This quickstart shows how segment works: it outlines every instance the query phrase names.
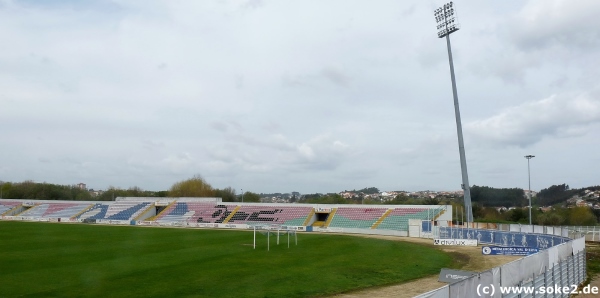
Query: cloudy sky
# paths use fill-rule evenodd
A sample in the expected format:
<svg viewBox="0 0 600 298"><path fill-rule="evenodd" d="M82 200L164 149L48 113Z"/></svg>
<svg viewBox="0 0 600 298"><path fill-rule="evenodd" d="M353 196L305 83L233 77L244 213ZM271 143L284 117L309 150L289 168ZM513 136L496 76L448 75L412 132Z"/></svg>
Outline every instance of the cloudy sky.
<svg viewBox="0 0 600 298"><path fill-rule="evenodd" d="M149 190L165 190L176 182L199 174L215 187L257 192L335 192L373 186L383 190L460 190L461 174L446 42L437 37L433 10L445 3L440 1L406 0L401 1L299 0L202 1L0 0L0 180L16 182L27 180L60 184L86 183L93 189L140 187ZM600 1L534 0L529 1L457 0L456 4L461 30L451 35L470 185L527 188L527 160L523 157L531 153L531 186L535 191L562 182L576 188L600 184Z"/></svg>

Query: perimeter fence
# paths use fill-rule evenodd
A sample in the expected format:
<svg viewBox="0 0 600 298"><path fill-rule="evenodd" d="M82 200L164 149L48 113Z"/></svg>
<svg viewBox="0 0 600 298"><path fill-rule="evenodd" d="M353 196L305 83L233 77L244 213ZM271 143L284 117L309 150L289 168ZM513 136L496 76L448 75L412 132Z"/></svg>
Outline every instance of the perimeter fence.
<svg viewBox="0 0 600 298"><path fill-rule="evenodd" d="M584 236L586 241L599 242L600 242L600 226L564 226L561 228L569 230L569 235L579 235Z"/></svg>
<svg viewBox="0 0 600 298"><path fill-rule="evenodd" d="M481 297L569 297L586 280L585 238L582 233L574 232L571 228L561 227L533 226L513 224L468 223L463 227L435 227L434 232L435 238L444 239L477 239L479 243L484 244L482 248L482 254L490 253L493 248L500 247L504 249L525 250L533 250L538 252L498 267L477 274L471 277L417 296L421 298Z"/></svg>

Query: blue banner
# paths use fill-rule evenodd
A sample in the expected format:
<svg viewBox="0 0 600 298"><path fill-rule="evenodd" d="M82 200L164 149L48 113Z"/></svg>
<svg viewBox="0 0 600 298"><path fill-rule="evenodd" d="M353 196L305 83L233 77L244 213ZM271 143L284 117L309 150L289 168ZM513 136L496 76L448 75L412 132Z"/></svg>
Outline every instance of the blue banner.
<svg viewBox="0 0 600 298"><path fill-rule="evenodd" d="M429 221L422 221L422 232L431 232L431 222Z"/></svg>
<svg viewBox="0 0 600 298"><path fill-rule="evenodd" d="M521 256L525 256L539 252L539 248L523 247L509 247L489 246L482 246L482 255L502 255Z"/></svg>
<svg viewBox="0 0 600 298"><path fill-rule="evenodd" d="M543 250L556 245L561 244L567 241L564 237L550 235L515 232L492 230L465 228L440 227L440 239L471 239L478 240L478 243L509 247L527 247L541 249Z"/></svg>

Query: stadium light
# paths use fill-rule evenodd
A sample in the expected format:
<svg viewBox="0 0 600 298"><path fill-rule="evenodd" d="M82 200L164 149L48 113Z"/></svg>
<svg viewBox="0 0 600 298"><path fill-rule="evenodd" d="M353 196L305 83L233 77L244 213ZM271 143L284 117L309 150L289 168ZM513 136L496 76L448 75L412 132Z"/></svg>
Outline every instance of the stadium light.
<svg viewBox="0 0 600 298"><path fill-rule="evenodd" d="M460 29L460 27L456 19L454 6L453 2L450 2L439 8L434 11L434 15L436 19L438 32L438 37L441 38L446 36Z"/></svg>
<svg viewBox="0 0 600 298"><path fill-rule="evenodd" d="M529 204L529 224L531 227L532 223L532 210L531 212L532 206L531 202L532 200L531 195L531 191L530 172L530 159L534 158L536 156L532 155L526 155L525 158L527 159L528 165L528 186L529 190L528 194Z"/></svg>
<svg viewBox="0 0 600 298"><path fill-rule="evenodd" d="M455 112L457 130L462 178L462 183L461 187L464 192L464 204L467 212L466 216L467 222L473 222L473 218L471 202L470 187L468 177L465 153L460 114L454 70L452 57L450 40L449 35L460 28L455 16L455 7L452 1L433 11L437 23L438 35L439 38L446 37L447 46L449 61L452 86L453 92Z"/></svg>

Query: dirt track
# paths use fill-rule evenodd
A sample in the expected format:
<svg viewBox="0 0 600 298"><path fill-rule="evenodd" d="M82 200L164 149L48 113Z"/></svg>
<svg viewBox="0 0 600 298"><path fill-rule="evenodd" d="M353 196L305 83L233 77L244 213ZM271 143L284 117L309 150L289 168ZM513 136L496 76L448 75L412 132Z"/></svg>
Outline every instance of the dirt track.
<svg viewBox="0 0 600 298"><path fill-rule="evenodd" d="M336 295L332 297L359 298L367 297L369 298L378 297L412 297L436 289L445 285L445 283L437 282L439 275L435 275L415 280L411 282L388 286ZM444 251L451 253L457 253L458 261L463 264L462 270L474 271L481 272L509 262L521 258L517 256L486 256L482 255L480 246L476 247L462 246L448 246L444 247L436 246ZM389 236L366 235L358 235L356 236L384 239L395 241L404 241L424 244L433 247L433 239L427 239Z"/></svg>

